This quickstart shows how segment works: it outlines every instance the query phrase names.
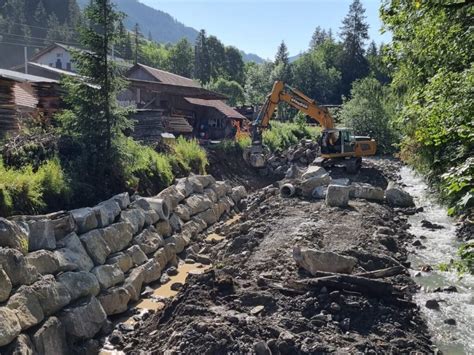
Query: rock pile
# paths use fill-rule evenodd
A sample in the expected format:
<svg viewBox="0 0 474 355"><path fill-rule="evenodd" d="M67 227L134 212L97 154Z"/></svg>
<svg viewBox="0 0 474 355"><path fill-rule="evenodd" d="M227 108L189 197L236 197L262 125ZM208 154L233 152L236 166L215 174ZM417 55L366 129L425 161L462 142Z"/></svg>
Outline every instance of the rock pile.
<svg viewBox="0 0 474 355"><path fill-rule="evenodd" d="M0 218L0 353L21 353L62 354L73 352L80 347L98 350L98 342L91 339L110 328L109 316L125 312L130 302L138 300L145 285L160 279L162 271L169 264L177 264L177 254L182 252L200 232L218 221L222 216L232 214L246 194L244 187L231 187L227 182L215 181L211 175L194 175L182 179L153 197L137 197L131 202L128 193L119 194L91 208L86 208L40 216L18 216L8 220Z"/></svg>
<svg viewBox="0 0 474 355"><path fill-rule="evenodd" d="M284 175L291 165L307 166L309 164L317 157L319 146L316 142L306 139L302 139L298 144L291 147L284 151L278 151L273 153L267 161L267 166L269 170L269 173L276 175Z"/></svg>

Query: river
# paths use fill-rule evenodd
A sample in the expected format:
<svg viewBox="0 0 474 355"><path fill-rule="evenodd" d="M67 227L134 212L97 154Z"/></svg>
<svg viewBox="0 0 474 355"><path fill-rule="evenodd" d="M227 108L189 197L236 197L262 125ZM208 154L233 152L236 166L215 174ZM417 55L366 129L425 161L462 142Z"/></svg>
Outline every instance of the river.
<svg viewBox="0 0 474 355"><path fill-rule="evenodd" d="M421 242L424 248L411 247L410 260L412 264L411 274L416 283L422 287L414 298L421 309L430 329L434 342L444 354L474 354L474 275L459 276L456 272L442 272L437 270L437 265L448 262L457 257L457 250L460 244L456 237L456 231L455 220L447 216L446 208L440 205L434 194L420 176L408 167L402 167L401 175L405 190L413 196L417 207L423 207L423 211L409 217L410 228L409 232L416 236ZM422 227L421 220L426 220L440 225L445 228L432 231ZM440 306L439 310L429 309L425 306L426 300L434 299L438 301ZM455 286L458 292L433 292L438 286L442 289L449 286ZM434 268L432 272L419 272L422 265L430 265ZM443 322L447 319L455 319L456 325L449 325Z"/></svg>

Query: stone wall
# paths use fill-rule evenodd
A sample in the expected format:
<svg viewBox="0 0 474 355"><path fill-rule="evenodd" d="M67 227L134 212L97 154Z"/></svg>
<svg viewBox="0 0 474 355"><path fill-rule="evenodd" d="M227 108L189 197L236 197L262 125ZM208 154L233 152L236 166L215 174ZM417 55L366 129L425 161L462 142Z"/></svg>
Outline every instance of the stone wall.
<svg viewBox="0 0 474 355"><path fill-rule="evenodd" d="M91 208L86 208L40 216L16 216L9 219L0 219L0 354L63 354L75 352L94 337L105 334L110 326L109 317L126 311L130 303L139 299L143 286L160 279L162 270L170 263L176 263L177 257L204 229L236 211L246 193L243 186L232 188L228 183L214 180L211 175L193 175L188 178L180 179L174 184L153 197L136 197L131 202L128 193L119 194Z"/></svg>

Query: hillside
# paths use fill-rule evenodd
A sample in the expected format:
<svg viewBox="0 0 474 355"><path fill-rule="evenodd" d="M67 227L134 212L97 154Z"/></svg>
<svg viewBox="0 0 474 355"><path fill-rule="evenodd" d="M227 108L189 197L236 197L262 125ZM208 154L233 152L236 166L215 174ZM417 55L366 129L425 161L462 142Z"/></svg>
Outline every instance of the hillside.
<svg viewBox="0 0 474 355"><path fill-rule="evenodd" d="M159 43L177 43L182 37L186 38L193 44L198 34L198 30L187 26L177 20L167 13L157 9L153 8L142 3L137 0L114 0L119 10L127 14L125 21L125 25L128 29L132 29L138 22L142 33L146 38L151 33L153 40ZM263 62L263 59L256 54L241 52L244 61L253 61L257 63ZM77 0L80 6L83 7L87 4L89 0Z"/></svg>

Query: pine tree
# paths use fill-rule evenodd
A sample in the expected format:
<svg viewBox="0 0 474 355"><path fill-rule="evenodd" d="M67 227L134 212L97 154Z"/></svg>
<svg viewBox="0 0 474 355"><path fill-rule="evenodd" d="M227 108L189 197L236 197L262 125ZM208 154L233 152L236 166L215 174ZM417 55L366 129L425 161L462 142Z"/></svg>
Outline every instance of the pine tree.
<svg viewBox="0 0 474 355"><path fill-rule="evenodd" d="M141 38L140 28L138 23L136 23L134 27L134 38L135 42L134 49L134 64L136 64L139 62L140 54L140 36Z"/></svg>
<svg viewBox="0 0 474 355"><path fill-rule="evenodd" d="M43 3L43 0L39 0L34 15L34 23L36 27L35 26L34 36L40 38L45 38L47 33L47 30L37 27L38 26L43 27L42 25L44 24L48 17L47 16L46 10Z"/></svg>
<svg viewBox="0 0 474 355"><path fill-rule="evenodd" d="M80 181L94 186L95 191L105 194L109 193L111 188L111 178L113 170L117 168L117 156L119 140L122 135L122 130L130 127L125 110L118 107L116 98L118 92L124 88L125 82L120 76L116 63L109 60L108 56L111 51L111 47L117 43L118 37L117 26L122 17L120 13L115 12L110 0L92 0L90 5L83 11L87 25L80 26L80 43L89 51L76 51L72 53L81 78L68 77L63 80L67 93L65 100L69 107L61 116L65 131L72 135L83 148L81 157L76 163Z"/></svg>
<svg viewBox="0 0 474 355"><path fill-rule="evenodd" d="M369 70L369 65L364 55L365 51L364 48L366 40L369 38L368 33L369 26L365 21L365 10L359 0L353 0L350 6L349 11L345 18L343 20L340 35L342 39L344 52L343 57L342 80L343 92L344 96L349 94L352 82L367 75Z"/></svg>
<svg viewBox="0 0 474 355"><path fill-rule="evenodd" d="M314 49L316 48L323 43L329 36L329 35L324 28L323 30L320 26L317 26L313 34L309 45L310 49Z"/></svg>
<svg viewBox="0 0 474 355"><path fill-rule="evenodd" d="M183 38L170 50L169 55L169 66L170 71L176 74L187 77L191 77L193 69L193 49L191 45L187 39Z"/></svg>
<svg viewBox="0 0 474 355"><path fill-rule="evenodd" d="M282 41L278 48L275 58L275 65L277 65L281 63L284 65L288 65L289 63L289 56L287 47L284 41Z"/></svg>
<svg viewBox="0 0 474 355"><path fill-rule="evenodd" d="M48 17L47 26L48 28L45 40L45 43L50 44L54 43L55 42L61 42L63 39L61 25L59 22L58 18L55 13L53 13Z"/></svg>
<svg viewBox="0 0 474 355"><path fill-rule="evenodd" d="M211 73L210 60L209 50L207 44L207 39L205 30L201 30L198 35L196 39L195 46L195 56L194 75L201 83L206 84L210 81L211 77Z"/></svg>
<svg viewBox="0 0 474 355"><path fill-rule="evenodd" d="M244 71L245 65L240 52L237 48L231 46L225 47L226 65L226 76L228 80L235 81L241 85L244 85L245 81L245 73Z"/></svg>

